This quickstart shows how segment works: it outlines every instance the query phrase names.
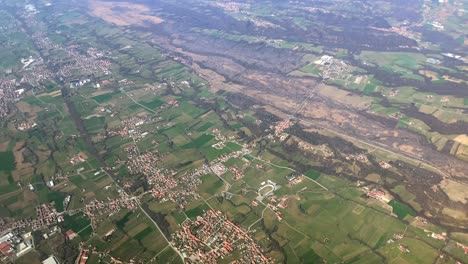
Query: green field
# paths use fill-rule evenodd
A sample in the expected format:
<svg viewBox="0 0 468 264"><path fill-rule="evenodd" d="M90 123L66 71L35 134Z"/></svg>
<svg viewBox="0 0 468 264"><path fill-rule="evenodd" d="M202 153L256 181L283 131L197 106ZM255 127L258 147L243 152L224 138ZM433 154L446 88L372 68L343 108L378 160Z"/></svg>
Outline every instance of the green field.
<svg viewBox="0 0 468 264"><path fill-rule="evenodd" d="M143 105L148 108L153 109L154 109L163 105L164 104L166 103L158 98L156 98L151 101L147 102L139 102Z"/></svg>
<svg viewBox="0 0 468 264"><path fill-rule="evenodd" d="M149 235L153 232L153 228L149 227L145 228L145 229L134 236L135 239L140 240L144 239L145 237Z"/></svg>
<svg viewBox="0 0 468 264"><path fill-rule="evenodd" d="M14 155L12 151L7 151L3 152L0 152L0 171L13 171L15 168L15 159Z"/></svg>
<svg viewBox="0 0 468 264"><path fill-rule="evenodd" d="M203 146L214 138L214 136L210 134L204 134L195 139L191 142L182 146L182 148L186 149L195 148L199 148Z"/></svg>
<svg viewBox="0 0 468 264"><path fill-rule="evenodd" d="M244 158L250 161L254 160L254 157L253 156L249 154L247 154L243 155Z"/></svg>
<svg viewBox="0 0 468 264"><path fill-rule="evenodd" d="M304 173L304 175L314 180L317 180L319 178L320 174L321 173L315 170L311 169Z"/></svg>
<svg viewBox="0 0 468 264"><path fill-rule="evenodd" d="M116 222L116 226L121 229L123 229L128 221L129 221L132 214L132 212L128 212L125 216Z"/></svg>
<svg viewBox="0 0 468 264"><path fill-rule="evenodd" d="M62 212L64 210L63 205L63 203L65 196L63 193L57 192L48 192L47 195L47 200L50 202L54 202L55 204L55 208L56 208L58 212Z"/></svg>
<svg viewBox="0 0 468 264"><path fill-rule="evenodd" d="M363 60L376 63L382 67L387 66L392 67L396 65L404 68L413 70L420 68L425 61L425 56L421 54L416 53L398 52L381 52L363 51L360 56Z"/></svg>
<svg viewBox="0 0 468 264"><path fill-rule="evenodd" d="M197 127L197 132L204 132L215 124L211 123L213 122L208 122L204 124L198 128Z"/></svg>
<svg viewBox="0 0 468 264"><path fill-rule="evenodd" d="M201 151L204 155L207 160L210 161L211 161L217 158L222 155L228 154L232 152L231 149L225 148L219 150L209 146L201 148Z"/></svg>
<svg viewBox="0 0 468 264"><path fill-rule="evenodd" d="M393 213L395 213L397 215L399 219L403 219L408 215L414 216L415 214L415 213L410 207L395 200L391 200L388 204L393 207Z"/></svg>
<svg viewBox="0 0 468 264"><path fill-rule="evenodd" d="M112 99L113 95L121 93L119 92L121 91L117 91L115 92L102 94L97 96L92 97L92 99L96 100L99 103L103 103L108 101Z"/></svg>
<svg viewBox="0 0 468 264"><path fill-rule="evenodd" d="M88 217L83 213L79 212L71 216L66 214L65 216L64 214L64 221L63 226L66 232L70 229L71 229L76 232L80 231L86 227L91 223Z"/></svg>
<svg viewBox="0 0 468 264"><path fill-rule="evenodd" d="M98 117L94 116L88 119L84 119L83 122L87 129L91 132L96 132L101 130L104 129L105 123L105 118L103 117Z"/></svg>
<svg viewBox="0 0 468 264"><path fill-rule="evenodd" d="M169 247L163 251L156 259L157 263L168 263L181 264L183 263L176 252L170 247Z"/></svg>
<svg viewBox="0 0 468 264"><path fill-rule="evenodd" d="M376 87L374 84L367 84L364 89L364 91L363 89L364 94L368 95L374 92L374 91Z"/></svg>
<svg viewBox="0 0 468 264"><path fill-rule="evenodd" d="M211 209L206 204L202 204L192 209L190 209L186 211L186 215L190 218L196 218L196 217L201 215L205 212Z"/></svg>
<svg viewBox="0 0 468 264"><path fill-rule="evenodd" d="M317 70L317 65L311 63L299 69L299 72L306 75L317 76L318 76L322 73L321 72L318 68Z"/></svg>
<svg viewBox="0 0 468 264"><path fill-rule="evenodd" d="M226 147L234 151L238 151L242 150L242 146L236 143L232 142L227 142L226 145Z"/></svg>
<svg viewBox="0 0 468 264"><path fill-rule="evenodd" d="M104 55L101 59L110 62L109 72L89 72L74 66L70 78L81 78L85 75L104 85L97 90L90 84L69 91L68 97L50 95L51 90L62 88L62 78L42 81L48 92L35 85L17 105L19 111L11 114L0 129L1 148L9 151L0 152L0 217L35 218L35 205L54 202L58 212L62 211L64 195L73 195L69 209L78 209L75 215L64 214L65 221L59 224L63 232L73 228L82 240L67 244L67 251L56 251L49 247L53 240L39 240L37 261L24 258L18 263L34 263L54 253L63 263L72 261L71 255L79 252L78 242L83 242L82 248L97 248L89 263L108 263L111 256L128 263L184 263L172 246L180 242L173 235L185 221L196 218L211 209L220 211L232 222L248 232L261 251L275 263L452 263L455 257L463 262L466 258L452 240L467 238L464 233L457 237L451 236L450 228L429 224L423 226L410 216L433 208L418 203L425 194L416 192L401 179L400 166L385 170L378 166L379 159L394 163L397 157L366 146L347 137L301 122L286 131L291 137L279 143L273 129L277 122L294 116L287 112L309 87L322 94L311 101L319 102L320 112L334 116L316 119L324 125L355 126L363 115L369 123L381 117L399 119L398 127L411 129L418 125L433 138L444 138L441 148L458 133L438 133L401 108L414 103L422 113L431 114L446 123L464 118L462 108L468 105L468 99L453 95L451 90L435 93L450 82L420 84L422 71L431 69L442 77L456 71L448 63L438 66L426 64L426 55L442 60L442 47L434 49L429 42L425 51L403 52L358 51L347 47L324 47L292 40L297 32L321 29L332 37L344 35L338 24L327 25L323 18L335 16L345 21L359 16L362 8L346 1L326 3L327 15L303 3L287 8L291 3L282 1L237 3L241 12L232 12L232 3L194 2L185 7L174 1L169 5L182 12L174 14L164 6L143 16L162 14L168 21L195 10L210 18L218 14L209 10L229 4L223 15L260 32L282 32L284 23L289 23L296 31L270 39L262 35L242 35L238 32L195 28L191 39L219 40L215 45L233 44L229 57L206 56L206 61L194 69L179 60L197 53L196 49L185 49L190 38L178 34L178 30L185 27L186 19L180 20L180 27L171 27L174 31L162 49L157 42L158 32L148 32L137 26L115 26L79 5L57 0L52 9L41 3L35 4L40 11L19 24L9 11L19 7L22 16L24 0L1 2L0 23L11 24L14 35L0 28L0 43L10 45L1 50L0 75L19 79L28 69L17 75L20 57L46 55L39 67L73 65L75 61L64 52L71 47L79 54L89 54L91 46ZM96 212L92 222L80 209L95 199L105 202L125 197L135 197L145 212L138 208ZM386 204L367 198L363 183L372 187L389 190L400 198ZM239 70L239 84L228 79L216 87L210 85L218 76L208 74L218 63L226 71ZM30 36L24 32L38 32L47 37L60 48L43 49L29 44ZM70 98L89 133L79 133L63 98ZM152 166L172 185L166 197L156 197L150 192L161 187L160 178L152 182L154 173ZM13 119L38 123L35 129L22 132L9 124ZM25 162L16 164L12 146L24 142ZM298 90L276 106L276 99L283 99L277 89L288 85ZM218 150L211 145L217 141L211 133L216 127L228 141ZM245 145L252 154L215 162L220 156L243 150ZM149 132L141 139L121 134L122 127ZM133 171L134 157L147 158L155 155L154 164L139 160L144 173ZM447 243L432 239L425 230L450 233ZM82 150L89 158L85 162L72 166L70 158ZM218 177L209 169L220 161L229 169L226 173ZM217 259L220 264L236 262L242 252L234 250L232 255ZM259 197L270 189L259 190L269 179L277 184L270 197ZM335 58L332 65L317 65L312 62L326 54ZM64 175L52 189L43 183L55 175ZM170 49L177 44L186 56L176 59ZM319 155L316 148L302 142L329 149L333 155ZM394 138L406 135L397 133L393 124L384 134ZM321 75L328 66L333 72L330 81L322 80ZM392 14L391 1L387 1L379 14ZM405 237L395 243L386 243L396 234L405 233ZM147 118L148 122L135 128L134 117ZM407 245L411 252L407 254L398 250L399 243ZM250 87L264 86L269 89L239 89L248 82ZM363 153L368 162L348 157ZM124 8L112 2L110 13ZM244 176L236 180L233 167L242 172ZM289 177L302 174L301 181L288 181ZM352 11L350 16L338 17L342 10ZM178 107L167 105L172 99L179 103ZM102 167L106 167L106 173L93 174ZM36 189L32 192L26 187L30 182ZM22 45L12 53L14 43ZM377 9L381 3L368 3ZM247 65L258 65L254 72ZM374 34L385 34L372 29ZM112 236L103 236L112 230Z"/></svg>
<svg viewBox="0 0 468 264"><path fill-rule="evenodd" d="M202 180L202 184L199 187L198 192L206 198L211 197L211 196L216 194L217 192L221 190L224 184L218 177L212 174L206 174L208 175L201 176L200 179Z"/></svg>
<svg viewBox="0 0 468 264"><path fill-rule="evenodd" d="M92 234L93 230L93 227L91 226L87 226L87 227L81 230L78 234L82 239L84 241L88 240Z"/></svg>

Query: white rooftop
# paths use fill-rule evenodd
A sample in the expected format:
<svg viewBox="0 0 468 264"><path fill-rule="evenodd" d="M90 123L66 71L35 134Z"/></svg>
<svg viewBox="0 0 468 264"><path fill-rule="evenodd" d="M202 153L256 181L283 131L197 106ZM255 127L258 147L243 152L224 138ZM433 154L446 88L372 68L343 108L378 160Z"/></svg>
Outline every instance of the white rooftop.
<svg viewBox="0 0 468 264"><path fill-rule="evenodd" d="M42 262L44 264L59 264L59 263L55 257L56 256L51 255L53 256L51 256Z"/></svg>

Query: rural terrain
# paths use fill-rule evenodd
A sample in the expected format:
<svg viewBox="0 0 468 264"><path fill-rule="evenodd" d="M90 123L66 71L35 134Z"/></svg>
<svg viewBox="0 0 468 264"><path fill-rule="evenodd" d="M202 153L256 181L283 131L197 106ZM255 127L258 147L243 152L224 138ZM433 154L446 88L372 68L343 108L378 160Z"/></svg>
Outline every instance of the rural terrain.
<svg viewBox="0 0 468 264"><path fill-rule="evenodd" d="M466 1L380 0L285 1L151 0L118 1L96 0L14 0L0 0L0 164L0 263L468 263L468 18Z"/></svg>

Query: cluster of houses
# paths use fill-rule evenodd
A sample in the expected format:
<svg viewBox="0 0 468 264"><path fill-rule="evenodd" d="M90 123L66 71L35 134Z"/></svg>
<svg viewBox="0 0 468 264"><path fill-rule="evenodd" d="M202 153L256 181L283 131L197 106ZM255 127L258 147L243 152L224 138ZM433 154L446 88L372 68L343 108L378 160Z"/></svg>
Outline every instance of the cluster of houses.
<svg viewBox="0 0 468 264"><path fill-rule="evenodd" d="M127 167L130 173L133 174L143 175L146 179L147 184L152 187L151 191L154 198L156 198L163 202L168 201L177 202L182 209L189 201L188 196L196 196L198 195L194 192L201 183L200 176L207 173L202 173L203 171L207 172L206 168L199 170L195 170L191 172L187 172L180 175L176 178L176 171L165 169L158 166L160 157L156 149L145 153L141 153L136 145L131 146L126 148L128 158L127 163Z"/></svg>
<svg viewBox="0 0 468 264"><path fill-rule="evenodd" d="M120 197L113 199L108 199L108 201L100 201L95 199L86 204L85 207L84 212L91 218L97 215L101 215L105 214L110 216L115 214L123 209L134 210L138 209L139 201L138 197L131 197L125 194L125 192L119 192Z"/></svg>
<svg viewBox="0 0 468 264"><path fill-rule="evenodd" d="M239 263L273 263L270 259L265 256L260 248L252 238L240 227L230 221L219 211L209 210L194 220L187 220L182 224L182 228L173 235L173 241L178 249L184 257L202 263L213 264L218 263L220 259L230 256L231 254L238 253L239 258Z"/></svg>
<svg viewBox="0 0 468 264"><path fill-rule="evenodd" d="M142 125L150 123L154 121L154 118L150 116L135 116L137 117L132 117L121 121L121 127L116 130L112 130L108 131L109 136L119 135L122 137L126 137L131 138L136 142L140 141L142 139L149 134L148 133L147 131L143 131L141 127Z"/></svg>
<svg viewBox="0 0 468 264"><path fill-rule="evenodd" d="M7 116L10 112L10 108L9 107L11 103L15 103L16 102L20 99L22 94L24 93L24 89L18 89L19 83L17 83L15 79L9 80L11 79L8 79L0 78L0 118Z"/></svg>

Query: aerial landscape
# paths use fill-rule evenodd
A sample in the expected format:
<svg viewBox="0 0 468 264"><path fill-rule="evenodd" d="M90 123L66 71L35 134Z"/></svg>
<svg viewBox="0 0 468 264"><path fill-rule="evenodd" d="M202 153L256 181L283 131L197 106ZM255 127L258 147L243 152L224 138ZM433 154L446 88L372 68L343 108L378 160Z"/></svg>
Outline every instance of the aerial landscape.
<svg viewBox="0 0 468 264"><path fill-rule="evenodd" d="M468 1L462 0L177 0L0 0L0 229L0 263L38 264L151 263L404 263L468 263Z"/></svg>

